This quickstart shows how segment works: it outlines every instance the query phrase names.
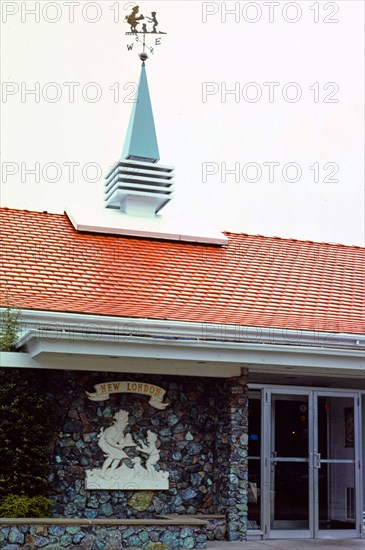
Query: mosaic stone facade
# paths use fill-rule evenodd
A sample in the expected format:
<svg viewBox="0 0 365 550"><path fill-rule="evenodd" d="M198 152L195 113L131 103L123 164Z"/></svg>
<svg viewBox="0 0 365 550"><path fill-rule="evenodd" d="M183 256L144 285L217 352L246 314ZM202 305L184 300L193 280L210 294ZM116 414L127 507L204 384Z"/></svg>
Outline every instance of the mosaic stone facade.
<svg viewBox="0 0 365 550"><path fill-rule="evenodd" d="M19 548L26 550L32 550L38 548L44 548L44 550L58 550L63 547L72 550L112 550L126 548L130 550L157 550L202 549L206 548L206 535L202 527L182 526L183 527L171 526L166 527L160 526L71 526L53 525L35 526L29 525L13 526L9 525L0 527L0 547L4 550L15 550Z"/></svg>
<svg viewBox="0 0 365 550"><path fill-rule="evenodd" d="M247 407L248 399L247 394L246 377L239 379L229 379L225 381L224 388L221 394L221 409L222 413L217 428L217 454L216 477L219 489L216 504L216 511L226 515L228 540L235 541L244 540L247 533L247 512L248 508L247 491L248 472L247 467L248 432L248 420Z"/></svg>
<svg viewBox="0 0 365 550"><path fill-rule="evenodd" d="M53 386L51 398L57 402L60 413L59 432L55 433L52 450L51 497L54 502L52 513L54 517L119 518L148 518L169 514L226 514L228 540L245 540L247 529L247 389L245 376L238 379L205 379L197 377L183 377L105 373L58 372L49 374ZM104 456L96 441L100 428L110 426L114 413L122 407L130 413L130 432L138 439L149 429L156 432L160 441L160 468L169 472L169 489L165 491L145 491L85 490L85 470L101 466ZM159 385L166 390L166 400L171 404L164 410L157 410L150 406L146 396L134 394L112 394L107 401L95 402L89 400L85 392L92 391L95 384L115 380L132 380ZM216 539L225 537L223 528L216 533Z"/></svg>

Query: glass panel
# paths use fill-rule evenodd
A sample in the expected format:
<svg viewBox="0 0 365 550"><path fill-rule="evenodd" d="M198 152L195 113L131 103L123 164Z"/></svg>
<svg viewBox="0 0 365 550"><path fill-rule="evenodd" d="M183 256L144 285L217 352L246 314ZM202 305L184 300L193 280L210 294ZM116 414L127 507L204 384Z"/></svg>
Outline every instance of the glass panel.
<svg viewBox="0 0 365 550"><path fill-rule="evenodd" d="M249 430L248 453L248 529L260 529L261 525L261 391L253 391L249 393L249 415L248 422Z"/></svg>
<svg viewBox="0 0 365 550"><path fill-rule="evenodd" d="M355 489L354 468L354 464L334 463L323 463L319 471L319 529L355 529Z"/></svg>
<svg viewBox="0 0 365 550"><path fill-rule="evenodd" d="M318 450L321 459L318 477L319 491L318 495L319 507L319 529L355 529L355 456L354 425L354 401L352 397L334 397L318 397Z"/></svg>
<svg viewBox="0 0 365 550"><path fill-rule="evenodd" d="M309 529L309 465L308 454L309 450L308 431L308 396L294 395L272 395L273 431L272 435L271 472L271 529Z"/></svg>
<svg viewBox="0 0 365 550"><path fill-rule="evenodd" d="M297 457L308 458L308 398L305 396L283 396L279 398L275 396L275 434L274 449L277 457Z"/></svg>
<svg viewBox="0 0 365 550"><path fill-rule="evenodd" d="M308 472L308 463L278 462L274 467L275 490L273 496L274 514L271 527L275 529L309 529Z"/></svg>
<svg viewBox="0 0 365 550"><path fill-rule="evenodd" d="M321 459L354 460L355 455L354 440L354 401L352 397L318 397L318 452L321 453Z"/></svg>

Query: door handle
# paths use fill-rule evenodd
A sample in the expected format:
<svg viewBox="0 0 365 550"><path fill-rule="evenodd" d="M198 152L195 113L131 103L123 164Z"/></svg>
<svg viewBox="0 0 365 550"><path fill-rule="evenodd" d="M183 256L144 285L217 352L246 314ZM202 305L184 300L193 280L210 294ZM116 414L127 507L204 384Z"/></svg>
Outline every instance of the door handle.
<svg viewBox="0 0 365 550"><path fill-rule="evenodd" d="M314 453L314 468L319 469L321 468L321 454L319 453Z"/></svg>
<svg viewBox="0 0 365 550"><path fill-rule="evenodd" d="M276 451L272 451L271 454L271 458L275 458L277 457L277 453ZM275 461L271 461L271 464L274 466L278 465L276 464L278 463L274 460Z"/></svg>

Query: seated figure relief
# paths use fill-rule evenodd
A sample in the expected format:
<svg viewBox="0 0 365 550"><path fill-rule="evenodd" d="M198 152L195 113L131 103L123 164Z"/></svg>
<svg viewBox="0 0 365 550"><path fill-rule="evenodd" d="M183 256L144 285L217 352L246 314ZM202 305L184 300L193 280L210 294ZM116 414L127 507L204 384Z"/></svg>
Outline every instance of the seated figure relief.
<svg viewBox="0 0 365 550"><path fill-rule="evenodd" d="M99 447L104 451L105 459L101 468L86 471L86 488L91 489L133 489L133 490L154 488L159 489L168 489L168 472L155 469L161 456L157 446L159 442L156 434L150 430L147 431L146 443L141 440L134 441L132 436L128 431L129 413L121 409L113 416L113 424L105 429L101 428L98 438ZM133 457L127 455L125 448L134 448L137 454ZM125 463L128 458L134 466L129 468Z"/></svg>

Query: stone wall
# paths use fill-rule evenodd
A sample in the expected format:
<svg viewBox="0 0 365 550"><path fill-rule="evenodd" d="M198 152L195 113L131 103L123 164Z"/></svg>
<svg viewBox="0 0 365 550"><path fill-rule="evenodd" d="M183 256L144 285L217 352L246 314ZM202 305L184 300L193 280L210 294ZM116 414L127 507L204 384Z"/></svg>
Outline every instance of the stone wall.
<svg viewBox="0 0 365 550"><path fill-rule="evenodd" d="M58 550L63 547L72 550L114 550L118 548L126 548L130 550L159 550L206 549L206 538L203 526L143 525L139 526L119 525L91 525L87 526L69 525L34 525L26 524L20 525L0 525L0 548L7 550L15 550L21 547L25 550L33 550L37 548L43 548L47 550Z"/></svg>
<svg viewBox="0 0 365 550"><path fill-rule="evenodd" d="M52 512L54 517L119 518L150 518L160 514L227 514L228 540L243 540L246 535L247 502L246 497L247 471L247 395L244 380L205 379L197 377L182 377L147 375L84 373L70 371L62 373L49 373L53 387L52 394L60 412L59 432L55 433L52 451L51 494L54 505ZM160 441L160 468L169 472L169 491L86 491L85 486L85 469L100 468L105 458L96 440L100 429L111 425L114 413L122 408L129 412L130 430L135 439L140 439L150 429L156 432ZM115 380L146 382L160 386L166 390L165 400L171 405L164 410L157 410L150 406L146 396L134 394L111 394L107 401L93 402L86 395L85 391L94 392L94 385Z"/></svg>
<svg viewBox="0 0 365 550"><path fill-rule="evenodd" d="M239 379L229 379L224 382L220 392L220 420L217 426L217 450L216 473L216 486L217 490L216 509L218 513L225 513L227 524L227 538L231 541L245 540L247 533L247 512L248 508L247 491L248 470L247 465L248 433L248 398L246 380L247 373Z"/></svg>

